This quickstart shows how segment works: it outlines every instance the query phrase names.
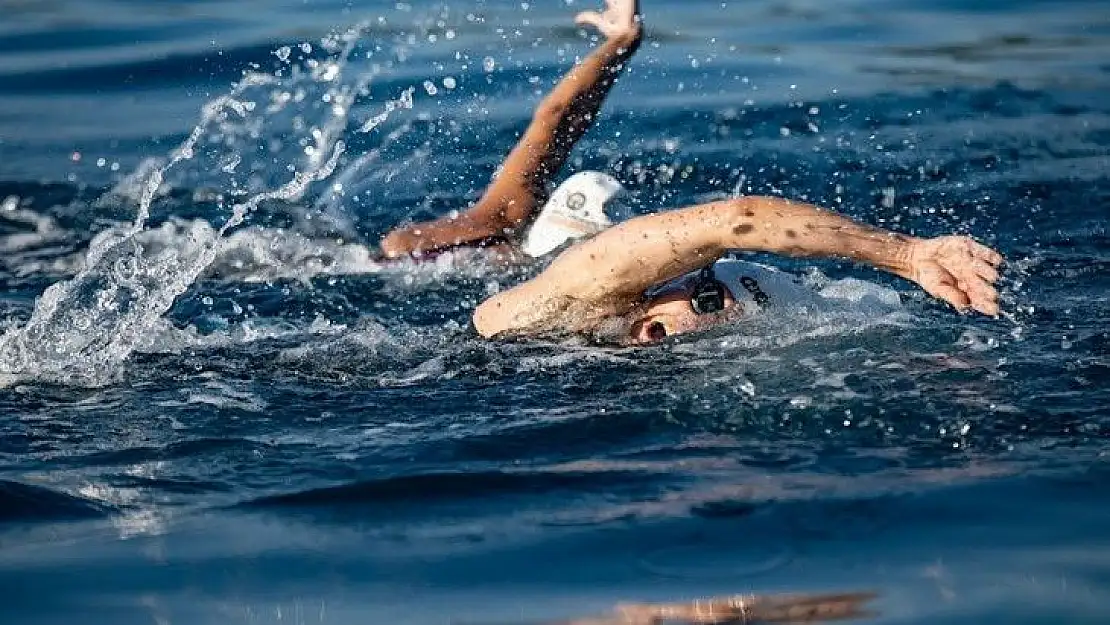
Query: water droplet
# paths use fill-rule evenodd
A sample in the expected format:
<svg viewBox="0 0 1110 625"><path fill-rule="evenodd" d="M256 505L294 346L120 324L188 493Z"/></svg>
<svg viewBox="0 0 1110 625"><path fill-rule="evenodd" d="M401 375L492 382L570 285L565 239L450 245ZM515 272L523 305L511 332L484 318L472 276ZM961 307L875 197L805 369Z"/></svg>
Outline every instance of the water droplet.
<svg viewBox="0 0 1110 625"><path fill-rule="evenodd" d="M893 208L895 204L896 190L892 187L887 187L882 189L882 199L881 203L884 208Z"/></svg>
<svg viewBox="0 0 1110 625"><path fill-rule="evenodd" d="M808 407L811 403L811 398L804 396L798 396L791 399L790 402L791 407L803 409Z"/></svg>

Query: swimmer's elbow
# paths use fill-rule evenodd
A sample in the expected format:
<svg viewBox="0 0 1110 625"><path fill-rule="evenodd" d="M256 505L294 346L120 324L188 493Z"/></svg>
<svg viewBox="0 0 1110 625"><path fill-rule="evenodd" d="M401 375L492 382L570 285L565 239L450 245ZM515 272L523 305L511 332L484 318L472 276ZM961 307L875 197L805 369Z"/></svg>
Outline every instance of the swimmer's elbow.
<svg viewBox="0 0 1110 625"><path fill-rule="evenodd" d="M511 333L517 333L535 318L537 308L542 300L537 294L536 277L534 279L493 295L477 306L472 316L472 321L477 332L484 338L496 338Z"/></svg>
<svg viewBox="0 0 1110 625"><path fill-rule="evenodd" d="M484 301L476 308L472 315L472 321L477 332L484 338L489 339L504 331L504 320L498 313L500 308L492 302L495 297Z"/></svg>

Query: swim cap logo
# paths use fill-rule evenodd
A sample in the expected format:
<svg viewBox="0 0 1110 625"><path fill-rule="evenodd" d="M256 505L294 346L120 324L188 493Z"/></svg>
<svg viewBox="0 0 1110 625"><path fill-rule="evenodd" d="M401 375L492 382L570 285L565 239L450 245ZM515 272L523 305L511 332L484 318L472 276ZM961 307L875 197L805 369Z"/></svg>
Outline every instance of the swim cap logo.
<svg viewBox="0 0 1110 625"><path fill-rule="evenodd" d="M566 201L566 205L570 210L575 211L579 210L585 206L586 202L586 198L584 194L580 192L570 194Z"/></svg>
<svg viewBox="0 0 1110 625"><path fill-rule="evenodd" d="M757 304L764 305L768 303L770 299L767 295L761 288L756 280L747 276L743 276L740 280L741 285L752 294L753 298Z"/></svg>

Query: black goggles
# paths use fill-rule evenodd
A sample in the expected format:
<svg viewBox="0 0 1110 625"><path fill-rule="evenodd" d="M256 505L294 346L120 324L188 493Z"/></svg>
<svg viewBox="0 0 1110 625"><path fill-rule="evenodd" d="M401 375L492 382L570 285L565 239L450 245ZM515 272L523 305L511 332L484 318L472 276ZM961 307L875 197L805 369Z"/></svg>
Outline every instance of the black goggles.
<svg viewBox="0 0 1110 625"><path fill-rule="evenodd" d="M718 312L725 308L726 289L723 283L716 279L712 265L704 268L698 275L693 287L690 298L691 307L697 314L708 314Z"/></svg>

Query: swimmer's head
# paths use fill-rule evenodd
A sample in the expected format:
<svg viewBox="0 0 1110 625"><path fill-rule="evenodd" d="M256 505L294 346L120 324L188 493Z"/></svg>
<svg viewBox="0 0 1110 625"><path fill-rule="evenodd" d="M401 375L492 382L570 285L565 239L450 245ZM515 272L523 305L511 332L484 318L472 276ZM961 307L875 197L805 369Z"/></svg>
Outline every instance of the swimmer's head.
<svg viewBox="0 0 1110 625"><path fill-rule="evenodd" d="M598 233L613 224L613 199L624 190L621 184L613 177L600 172L586 171L572 175L552 192L549 199L528 231L521 248L524 253L533 257L546 255L570 241L577 240Z"/></svg>
<svg viewBox="0 0 1110 625"><path fill-rule="evenodd" d="M648 290L644 296L645 302L634 314L629 329L629 341L635 344L648 344L658 342L670 336L706 330L739 319L766 302L766 296L755 281L742 273L743 263L725 258L699 271L690 273Z"/></svg>

